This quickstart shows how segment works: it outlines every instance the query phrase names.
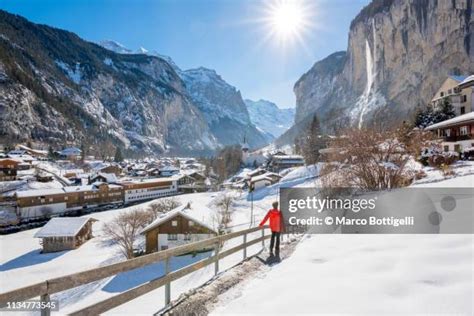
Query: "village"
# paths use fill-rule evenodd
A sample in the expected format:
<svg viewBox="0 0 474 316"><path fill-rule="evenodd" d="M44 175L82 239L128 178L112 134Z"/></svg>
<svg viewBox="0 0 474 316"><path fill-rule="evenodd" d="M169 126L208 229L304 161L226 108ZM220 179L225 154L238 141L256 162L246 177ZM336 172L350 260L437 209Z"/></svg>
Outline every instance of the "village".
<svg viewBox="0 0 474 316"><path fill-rule="evenodd" d="M0 161L2 199L0 203L3 228L8 235L2 237L2 244L9 244L2 258L1 271L7 280L16 280L4 288L11 290L34 282L57 277L56 269L61 266L69 266L62 274L73 273L116 262L162 252L248 229L255 228L268 210L272 202L278 200L280 188L325 186L324 171L340 148L329 145L319 150L320 160L310 164L304 154L296 153L294 148L275 148L251 151L244 140L239 147L241 160L239 171L221 182L215 171L196 158L172 157L149 158L140 160L104 161L88 157L81 161L81 150L73 146L57 152L58 159L48 159L48 151L36 149L23 145L2 154ZM412 186L439 185L472 187L474 166L472 162L474 123L474 76L458 77L449 76L439 89L429 106L434 113L448 102L456 112L446 120L425 126L422 130L432 136L430 141L433 146L424 150L419 157L411 157L405 172ZM186 253L173 259L170 270L161 262L133 271L125 272L101 283L84 286L81 290L92 295L78 295L72 290L54 295L69 312L101 299L110 299L118 293L131 291L142 282L148 282L165 274L209 258L218 248L212 244L197 252ZM174 281L173 298L202 284L216 274L210 266L195 275ZM132 242L128 249L119 242L124 236L115 236L123 224L135 221ZM146 295L130 304L126 304L113 311L120 313L131 313L139 302L155 302L152 296ZM230 269L241 261L241 255L236 253L221 261L218 270ZM259 244L245 249L244 257L256 255L262 251ZM345 136L331 136L335 141L346 140ZM258 236L261 232L255 231L244 238ZM225 249L239 244L228 241ZM442 166L448 163L447 157L455 157L449 159L449 172ZM301 236L287 238L289 244ZM443 164L436 164L438 157L443 157ZM18 276L17 271L28 272Z"/></svg>

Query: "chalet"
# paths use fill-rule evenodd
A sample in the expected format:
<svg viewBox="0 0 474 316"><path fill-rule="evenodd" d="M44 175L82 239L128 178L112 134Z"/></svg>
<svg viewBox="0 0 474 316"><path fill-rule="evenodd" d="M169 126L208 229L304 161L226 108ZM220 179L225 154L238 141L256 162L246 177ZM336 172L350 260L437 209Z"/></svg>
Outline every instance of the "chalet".
<svg viewBox="0 0 474 316"><path fill-rule="evenodd" d="M247 177L250 178L261 175L266 173L268 172L264 169L262 168L258 168L256 169L251 171L247 173Z"/></svg>
<svg viewBox="0 0 474 316"><path fill-rule="evenodd" d="M153 177L158 177L160 174L160 170L157 168L151 168L146 170L148 176Z"/></svg>
<svg viewBox="0 0 474 316"><path fill-rule="evenodd" d="M119 176L123 173L121 172L123 172L121 167L117 165L111 165L104 167L99 170L100 173L104 173L109 174L111 173L118 177Z"/></svg>
<svg viewBox="0 0 474 316"><path fill-rule="evenodd" d="M269 169L274 172L278 172L284 169L303 166L305 162L303 157L299 155L273 155L270 159L269 163L268 164Z"/></svg>
<svg viewBox="0 0 474 316"><path fill-rule="evenodd" d="M165 177L170 177L178 174L180 170L176 167L172 166L166 166L160 169L160 176Z"/></svg>
<svg viewBox="0 0 474 316"><path fill-rule="evenodd" d="M44 182L42 183L51 182L53 181L53 176L49 174L42 172L41 172L36 175L36 180L39 182Z"/></svg>
<svg viewBox="0 0 474 316"><path fill-rule="evenodd" d="M82 217L77 217L73 218L69 217L64 217L62 218L53 218L34 235L35 238L41 238L41 244L43 248L43 253L62 251L75 249L93 237L92 232L92 225L96 220L92 218Z"/></svg>
<svg viewBox="0 0 474 316"><path fill-rule="evenodd" d="M18 167L22 160L10 158L5 158L7 159L0 159L0 181L9 181L16 180L17 176Z"/></svg>
<svg viewBox="0 0 474 316"><path fill-rule="evenodd" d="M474 112L470 112L429 126L424 130L433 131L442 142L443 150L446 151L454 151L460 153L470 151L474 146Z"/></svg>
<svg viewBox="0 0 474 316"><path fill-rule="evenodd" d="M201 173L197 172L193 172L186 175L180 176L179 184L180 182L179 188L181 192L205 192L210 190L212 184L210 179Z"/></svg>
<svg viewBox="0 0 474 316"><path fill-rule="evenodd" d="M452 75L445 80L430 102L434 109L441 107L444 102L448 101L453 107L457 116L468 113L474 110L474 76L456 76Z"/></svg>
<svg viewBox="0 0 474 316"><path fill-rule="evenodd" d="M187 206L183 207L181 206L163 215L144 228L141 232L145 236L146 244L146 252L149 253L158 251L205 239L211 238L217 234L215 230L207 224L200 221L190 215L190 210Z"/></svg>
<svg viewBox="0 0 474 316"><path fill-rule="evenodd" d="M105 173L99 172L99 173L91 177L89 183L90 184L97 182L99 182L113 184L118 182L118 180L115 174L113 173Z"/></svg>
<svg viewBox="0 0 474 316"><path fill-rule="evenodd" d="M263 174L252 177L249 182L252 188L257 189L264 187L277 183L281 178L281 176L275 173L269 172L264 174Z"/></svg>
<svg viewBox="0 0 474 316"><path fill-rule="evenodd" d="M66 148L58 152L58 154L61 158L66 159L78 159L81 155L82 151L79 148L75 147L68 147L70 148Z"/></svg>

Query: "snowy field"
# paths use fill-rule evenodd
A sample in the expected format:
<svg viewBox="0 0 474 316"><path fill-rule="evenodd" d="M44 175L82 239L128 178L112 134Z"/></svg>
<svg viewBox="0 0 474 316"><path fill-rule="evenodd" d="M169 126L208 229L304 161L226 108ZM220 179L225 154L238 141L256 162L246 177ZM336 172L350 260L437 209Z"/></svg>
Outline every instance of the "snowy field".
<svg viewBox="0 0 474 316"><path fill-rule="evenodd" d="M260 278L254 279L222 296L213 315L259 314L286 315L298 314L403 315L474 315L473 299L474 295L474 235L345 235L329 234L327 235L309 235L304 238L290 258L275 266ZM471 171L464 170L457 177L441 180L437 172L428 171L428 177L417 187L474 187L474 176Z"/></svg>
<svg viewBox="0 0 474 316"><path fill-rule="evenodd" d="M146 208L153 201L126 208L87 215L98 220L93 226L93 233L95 237L75 250L46 254L41 254L39 240L32 237L40 229L34 229L0 237L0 286L3 292L49 279L105 265L124 260L117 247L111 243L102 231L103 224L111 220L121 212L127 212L136 208ZM164 271L163 262L138 269L54 295L51 299L59 299L62 314L68 313L115 295L163 275ZM215 204L222 193L197 193L181 195L174 197L184 205L191 201L190 214L199 220L214 226L213 218L217 208ZM111 311L110 314L134 314L151 315L164 307L164 288L160 288ZM172 299L176 298L182 293L206 282L214 276L214 265L209 266L172 283ZM251 223L250 200L246 193L232 192L235 197L233 219L231 225L234 231L249 228ZM254 203L254 225L258 224L270 207L272 202L278 199L278 184L255 192L261 195ZM298 182L311 184L315 168L301 168L284 178L280 185L288 185L294 182L296 177L303 177ZM204 253L195 257L183 256L174 258L171 265L174 270L202 259L212 253ZM239 252L220 261L220 269L224 270L230 268L241 260L243 254ZM224 250L242 243L241 237L226 242ZM248 249L248 256L261 250L261 244L256 244ZM257 232L247 240L259 237L261 232Z"/></svg>
<svg viewBox="0 0 474 316"><path fill-rule="evenodd" d="M460 236L434 235L425 236L411 235L398 236L348 235L314 235L304 239L291 257L273 268L260 278L248 282L243 288L237 287L231 301L223 299L214 312L218 314L254 314L258 313L285 314L298 312L315 313L380 313L387 310L403 313L409 311L449 313L471 311L473 260L473 237L469 235ZM0 237L0 286L3 292L52 278L124 260L116 246L111 244L102 231L102 225L120 213L147 206L150 202L135 206L88 215L99 220L93 225L94 238L75 250L41 255L39 241L33 237L38 228ZM163 275L163 263L158 263L57 294L51 298L60 300L60 314L66 314L125 291ZM258 224L272 203L278 199L279 187L314 186L317 182L317 176L320 166L298 168L286 173L281 183L254 191L254 225ZM160 288L112 310L107 314L114 315L150 315L159 311L164 305L164 288ZM190 201L192 206L190 214L200 220L211 224L216 210L215 203L221 193L198 193L182 195L175 197L184 205ZM211 265L172 283L171 288L172 300L182 293L206 282L213 276L215 266ZM236 198L232 222L233 230L241 230L249 227L251 219L250 204L250 195L244 192L233 192ZM470 164L462 169L462 173L451 179L441 181L435 172L428 171L428 177L419 181L419 186L473 186L474 177L468 169L474 169ZM204 253L194 257L185 255L172 260L172 270L202 259L212 253ZM241 260L243 253L237 253L220 261L221 271L230 268ZM226 243L225 248L229 248L242 241L238 238ZM259 244L248 250L249 255L257 252L261 249Z"/></svg>

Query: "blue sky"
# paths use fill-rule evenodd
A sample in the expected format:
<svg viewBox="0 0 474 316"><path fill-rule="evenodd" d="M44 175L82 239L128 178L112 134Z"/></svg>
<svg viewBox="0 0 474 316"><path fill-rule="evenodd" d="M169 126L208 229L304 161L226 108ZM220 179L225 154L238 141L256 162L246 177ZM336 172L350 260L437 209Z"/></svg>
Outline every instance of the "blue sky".
<svg viewBox="0 0 474 316"><path fill-rule="evenodd" d="M112 39L132 49L142 47L170 56L183 69L195 68L201 66L214 69L228 82L240 90L244 98L257 99L263 98L274 102L281 107L293 107L296 102L292 87L298 78L318 60L336 51L346 49L350 22L369 0L302 0L311 26L304 32L303 41L289 40L282 45L276 38L269 36L271 29L261 20L269 15L268 6L272 0L261 1L253 0L69 0L0 0L0 8L23 16L32 21L72 31L87 40L95 42L106 39Z"/></svg>

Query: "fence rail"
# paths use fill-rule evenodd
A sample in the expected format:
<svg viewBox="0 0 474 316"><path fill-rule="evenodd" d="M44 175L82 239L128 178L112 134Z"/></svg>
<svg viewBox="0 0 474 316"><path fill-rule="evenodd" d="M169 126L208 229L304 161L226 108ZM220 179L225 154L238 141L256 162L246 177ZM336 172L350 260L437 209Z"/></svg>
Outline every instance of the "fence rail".
<svg viewBox="0 0 474 316"><path fill-rule="evenodd" d="M170 304L170 290L172 282L213 263L215 264L215 275L219 270L219 260L237 252L243 250L243 261L247 256L247 247L261 242L263 249L264 241L271 236L265 234L265 227L255 227L218 236L204 240L161 251L125 261L48 280L0 294L0 307L6 306L7 302L22 301L38 297L44 302L48 302L51 294L67 290L125 272L159 262L164 261L167 268L164 275L141 285L72 313L72 315L95 315L105 312L158 288L166 285L165 296L165 305ZM169 271L169 260L173 257L187 253L201 250L212 245L216 250L213 256L194 263L172 272ZM221 252L220 249L224 242L243 235L243 243ZM248 241L247 235L261 230L262 235L255 239ZM41 315L50 315L50 310L44 310Z"/></svg>

